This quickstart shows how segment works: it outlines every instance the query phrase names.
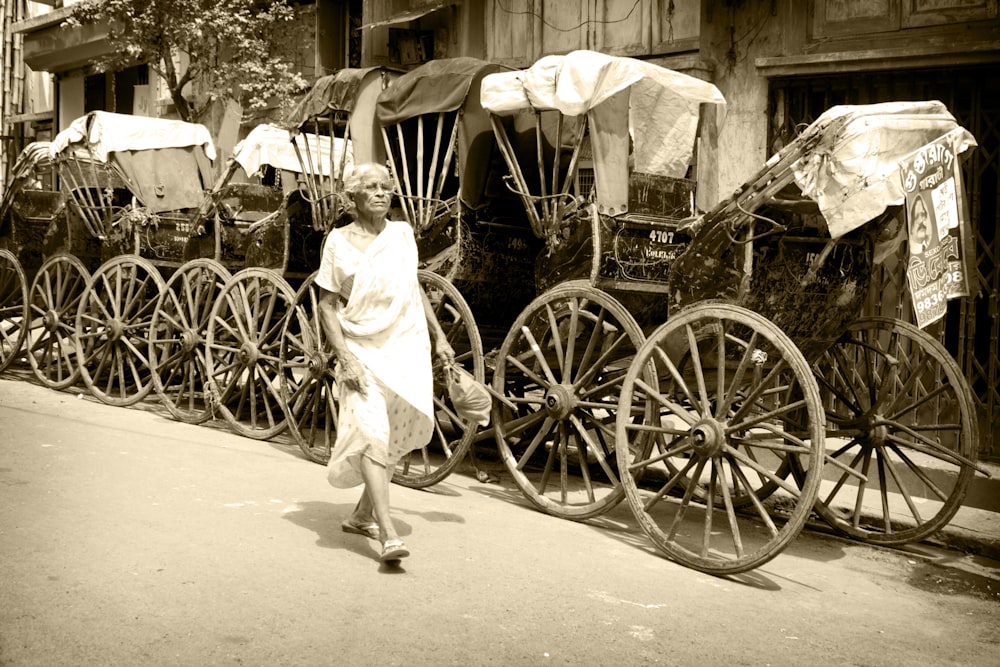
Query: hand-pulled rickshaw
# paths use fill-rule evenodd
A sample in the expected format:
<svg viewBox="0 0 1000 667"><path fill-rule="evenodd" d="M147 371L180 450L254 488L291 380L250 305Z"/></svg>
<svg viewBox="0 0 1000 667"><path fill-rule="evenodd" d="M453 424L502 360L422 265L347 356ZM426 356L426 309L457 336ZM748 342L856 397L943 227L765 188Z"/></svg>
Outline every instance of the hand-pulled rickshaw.
<svg viewBox="0 0 1000 667"><path fill-rule="evenodd" d="M220 411L236 432L264 439L285 428L310 460L326 462L336 433L337 391L316 310L318 294L313 278L325 234L341 221L338 197L350 162L387 161L397 181L400 211L417 232L423 283L463 367L488 386L495 399L489 428L478 430L455 415L442 382L435 382L436 434L430 446L402 461L393 479L414 488L435 483L453 471L472 442L493 437L504 466L527 499L544 512L578 521L602 514L625 497L644 534L669 558L706 573L732 574L758 567L783 551L814 511L842 534L872 543L899 544L926 538L953 518L975 473L979 434L972 392L948 350L923 328L888 317L861 317L876 264L895 256L914 285L941 284L939 292L913 300L921 322L947 298L975 290L958 162L975 140L938 101L831 107L737 190L705 213L717 126L724 119L725 101L712 84L641 61L579 50L517 71L469 58L434 61L405 74L379 68L343 70L318 82L283 127L261 126L250 133L213 187L205 188L213 147L201 126L95 112L77 121L53 142L25 150L0 208L0 371L24 343L34 371L49 387L66 387L79 376L102 401L124 406L142 398L152 385L175 417L197 423ZM920 198L937 225L917 236L907 205ZM35 188L31 174L52 164L59 170L60 191Z"/></svg>
<svg viewBox="0 0 1000 667"><path fill-rule="evenodd" d="M496 356L491 388L504 399L495 403L492 428L503 463L525 496L541 510L564 518L584 519L604 513L624 497L616 455L614 426L622 384L631 360L644 340L642 325L665 313L666 269L679 250L677 224L695 212L695 179L714 134L712 130L725 105L714 85L646 62L579 50L566 55L544 57L527 70L492 74L482 81L481 103L489 112L495 136L509 170L508 187L522 202L532 233L545 244L536 261L535 280L539 294L514 320Z"/></svg>
<svg viewBox="0 0 1000 667"><path fill-rule="evenodd" d="M18 357L28 335L31 317L30 300L30 283L38 274L45 255L52 251L45 241L65 211L65 201L61 193L52 189L51 143L47 142L35 142L26 147L15 162L0 204L0 373ZM35 346L43 346L45 334L36 330L31 338ZM41 367L33 366L44 383L50 379L40 370L45 368L44 362ZM58 346L65 337L57 336L53 345ZM56 375L56 383L62 379ZM78 297L81 290L74 291Z"/></svg>
<svg viewBox="0 0 1000 667"><path fill-rule="evenodd" d="M236 147L234 155L201 206L193 237L214 248L215 258L186 265L189 271L178 279L178 293L165 300L164 310L176 314L177 324L161 357L178 362L169 375L176 380L176 396L188 398L192 419L203 419L212 414L220 414L234 432L257 439L269 439L287 428L286 411L280 388L284 374L281 358L282 330L296 303L296 290L316 268L329 217L316 218L317 210L301 183L336 182L353 162L351 147L344 139L302 132L296 134L274 124L257 125ZM190 293L200 294L201 298L183 298Z"/></svg>
<svg viewBox="0 0 1000 667"><path fill-rule="evenodd" d="M953 161L975 141L938 102L916 102L831 108L778 153L746 184L687 228L691 240L671 265L667 281L672 313L640 346L623 381L616 424L617 457L628 501L644 532L669 557L701 571L723 574L749 570L774 557L796 535L813 509L840 532L872 543L897 544L922 539L953 517L975 468L978 434L971 393L957 365L939 341L915 326L885 317L860 317L875 261L902 248L904 187L900 162L910 153L947 151ZM961 187L951 191L953 211L963 206Z"/></svg>
<svg viewBox="0 0 1000 667"><path fill-rule="evenodd" d="M327 462L336 435L337 389L330 370L332 360L316 312L319 293L311 275L298 290L294 310L285 322L281 352L282 365L281 386L292 437L309 459L321 463ZM307 131L351 142L355 163L384 162L392 144L383 144L376 121L376 107L396 82L404 77L400 72L383 68L347 69L319 80L288 117L294 131ZM393 478L397 483L416 488L428 486L444 478L462 458L468 445L462 434L467 428L452 410L443 383L436 383L435 405L436 415L435 435L429 446L411 453L399 462ZM429 270L425 267L420 272L420 281L457 355L457 361L482 379L482 349L475 326L465 326L472 316L462 297L449 281ZM342 193L342 183L320 182L305 180L300 185L304 198L313 203L316 218L327 221L327 227L341 223L335 195ZM302 150L298 156L304 164L312 158ZM403 204L403 210L409 212L414 209Z"/></svg>
<svg viewBox="0 0 1000 667"><path fill-rule="evenodd" d="M148 349L150 325L164 282L162 275L184 263L192 212L197 210L211 181L211 165L216 150L206 127L184 122L96 111L79 118L55 137L50 148L67 206L70 255L53 258L56 278L63 280L71 274L83 275L83 261L105 260L88 279L75 314L73 335L75 355L48 355L45 362L68 366L57 374L70 384L77 370L89 391L104 403L129 406L145 397L152 388ZM60 310L43 302L45 328L53 328L52 316ZM83 229L80 239L73 232Z"/></svg>

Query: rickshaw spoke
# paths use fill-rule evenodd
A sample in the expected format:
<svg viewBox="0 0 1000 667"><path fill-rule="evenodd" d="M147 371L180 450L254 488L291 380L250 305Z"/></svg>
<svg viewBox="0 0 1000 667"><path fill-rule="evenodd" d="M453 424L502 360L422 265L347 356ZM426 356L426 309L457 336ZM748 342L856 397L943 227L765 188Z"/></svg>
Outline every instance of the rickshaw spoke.
<svg viewBox="0 0 1000 667"><path fill-rule="evenodd" d="M800 493L799 489L793 484L788 483L784 478L768 469L729 444L724 444L723 449L726 454L730 456L736 461L756 471L761 478L780 487L794 496L798 497Z"/></svg>
<svg viewBox="0 0 1000 667"><path fill-rule="evenodd" d="M581 382L579 378L579 374L589 367L589 361L595 350L603 334L603 330L606 312L603 308L598 313L596 319L591 328L591 332L583 355L580 360L579 370L577 378L573 380L573 384L577 386L585 383Z"/></svg>
<svg viewBox="0 0 1000 667"><path fill-rule="evenodd" d="M711 543L712 531L712 526L715 508L716 476L717 471L714 459L708 459L709 473L708 490L706 496L706 508L704 513L702 537L701 542L701 558L708 557L709 547Z"/></svg>
<svg viewBox="0 0 1000 667"><path fill-rule="evenodd" d="M544 495L545 491L547 487L549 478L555 463L558 454L559 446L559 442L555 441L549 449L549 452L543 468L543 472L541 478L535 487L536 491L539 495ZM517 469L522 469L523 465L520 461ZM553 421L553 425L558 427L559 423ZM527 462L523 458L522 462Z"/></svg>
<svg viewBox="0 0 1000 667"><path fill-rule="evenodd" d="M625 372L617 373L606 382L596 385L590 385L578 392L579 398L584 399L590 396L596 395L604 395L617 386L621 386L624 380ZM617 400L614 400L615 408L617 405Z"/></svg>
<svg viewBox="0 0 1000 667"><path fill-rule="evenodd" d="M522 334L530 346L531 354L541 367L547 381L546 383L539 383L545 386L558 384L554 374L544 356L539 345L530 330L527 326L522 326L521 329ZM527 368L522 369L528 374Z"/></svg>
<svg viewBox="0 0 1000 667"><path fill-rule="evenodd" d="M643 507L644 511L648 512L672 490L676 487L680 480L685 478L688 471L697 464L703 462L703 459L697 459L692 457L687 460L684 466L672 475L646 502ZM700 467L699 470L696 474L700 474Z"/></svg>
<svg viewBox="0 0 1000 667"><path fill-rule="evenodd" d="M852 513L852 522L855 528L859 527L861 522L864 496L867 485L867 480L858 484L855 501ZM866 479L868 479L873 450L872 446L865 446L862 455L862 472Z"/></svg>
<svg viewBox="0 0 1000 667"><path fill-rule="evenodd" d="M727 457L734 480L734 489L736 485L736 479L738 478L743 487L748 491L746 495L750 500L756 511L758 516L767 527L772 536L776 536L779 532L766 508L764 506L757 494L753 492L753 487L740 466L736 465L733 460Z"/></svg>
<svg viewBox="0 0 1000 667"><path fill-rule="evenodd" d="M111 395L116 377L119 381L119 390L121 394L125 375L123 361L120 349L116 345L110 349L113 360L113 364L109 365L107 377L107 385L104 394L109 396Z"/></svg>
<svg viewBox="0 0 1000 667"><path fill-rule="evenodd" d="M573 365L575 353L576 340L579 332L579 314L580 304L576 299L569 301L570 317L567 334L567 342L564 359L564 364L563 383L569 384L573 384Z"/></svg>
<svg viewBox="0 0 1000 667"><path fill-rule="evenodd" d="M766 377L763 378L752 387L740 406L732 417L730 421L734 422L744 417L744 413L749 410L755 405L759 405L758 401L765 394L769 395L780 394L784 392L789 388L787 384L776 385L775 380L787 367L786 362L784 358L779 358L771 368Z"/></svg>
<svg viewBox="0 0 1000 667"><path fill-rule="evenodd" d="M582 376L579 376L573 386L580 386L589 384L598 373L606 368L609 361L615 353L618 353L622 346L627 343L632 343L629 333L624 330L614 341L589 368Z"/></svg>
<svg viewBox="0 0 1000 667"><path fill-rule="evenodd" d="M692 483L687 485L676 512L666 534L669 541L673 541L677 537L677 532L683 522L683 518L691 504L692 498L697 485L694 481L699 479L706 463L706 459L702 457L697 457L695 468L691 477Z"/></svg>
<svg viewBox="0 0 1000 667"><path fill-rule="evenodd" d="M711 409L705 380L703 367L701 361L699 347L692 324L685 325L685 332L688 342L691 359L691 366L694 372L700 402L694 403L701 406L700 414L711 414ZM724 358L717 368L717 373L722 374L724 367ZM722 392L717 395L724 395ZM712 480L714 480L714 471Z"/></svg>
<svg viewBox="0 0 1000 667"><path fill-rule="evenodd" d="M614 485L620 484L617 475L608 464L602 447L598 443L594 442L581 421L575 415L571 415L569 419L581 440L597 459L599 464ZM587 478L589 486L589 472L586 463L586 456L580 462L583 473ZM584 447L580 447L579 450L584 450Z"/></svg>
<svg viewBox="0 0 1000 667"><path fill-rule="evenodd" d="M447 416L449 420L456 424L462 423L462 419L443 398L436 396L434 398L434 403L438 411L443 413ZM437 425L437 420L434 421Z"/></svg>
<svg viewBox="0 0 1000 667"><path fill-rule="evenodd" d="M882 469L880 469L883 490L886 494L888 485L885 482L884 472L887 471L895 484L898 492L903 497L905 502L911 513L912 518L916 520L918 524L923 522L919 511L913 501L911 494L892 461L889 456L888 452L884 446L878 447L879 459L882 464ZM886 512L888 518L889 516L888 501L886 498Z"/></svg>
<svg viewBox="0 0 1000 667"><path fill-rule="evenodd" d="M556 422L551 417L545 416L542 425L521 457L517 461L516 467L520 470L523 470L528 461L540 445L551 432Z"/></svg>
<svg viewBox="0 0 1000 667"><path fill-rule="evenodd" d="M561 503L565 504L568 499L568 463L569 435L567 425L565 421L558 422L559 442L560 482Z"/></svg>
<svg viewBox="0 0 1000 667"><path fill-rule="evenodd" d="M658 445L659 454L640 461L633 461L628 468L629 473L640 472L654 464L663 462L667 460L693 450L693 442L689 435L689 431L681 433L675 433L677 436L671 444L681 441L682 443L672 448L668 447L662 448Z"/></svg>
<svg viewBox="0 0 1000 667"><path fill-rule="evenodd" d="M693 426L698 420L697 415L693 415L683 406L670 400L654 388L649 386L643 379L636 379L636 386L646 392L648 397L652 398L671 413L679 417L689 426Z"/></svg>
<svg viewBox="0 0 1000 667"><path fill-rule="evenodd" d="M234 378L238 378L238 373L233 372L242 368L242 363L233 357L234 360L222 366L213 367L213 377L224 378L230 377Z"/></svg>
<svg viewBox="0 0 1000 667"><path fill-rule="evenodd" d="M552 384L534 373L517 358L512 355L508 355L507 361L518 368L520 370L533 382L542 388L548 388Z"/></svg>
<svg viewBox="0 0 1000 667"><path fill-rule="evenodd" d="M545 303L545 310L552 342L555 349L555 355L558 368L562 371L560 374L561 380L557 381L553 375L553 385L559 381L565 382L570 369L566 368L563 345L563 342L560 336L559 325L551 303ZM534 347L534 341L531 342Z"/></svg>
<svg viewBox="0 0 1000 667"><path fill-rule="evenodd" d="M246 339L246 333L238 326L240 323L239 319L235 317L235 313L230 308L230 311L233 315L233 320L237 326L232 326L229 321L220 315L218 315L213 319L212 324L221 328L223 333L228 335L228 338L233 341L238 341L242 339Z"/></svg>
<svg viewBox="0 0 1000 667"><path fill-rule="evenodd" d="M746 346L731 380L728 384L727 390L720 371L720 379L717 396L725 396L717 407L715 414L717 418L722 418L727 414L737 397L738 390L742 385L744 376L753 362L753 356L751 351L757 349L757 344L759 332L754 330ZM726 336L720 337L719 354L716 362L719 368L725 368L725 346Z"/></svg>
<svg viewBox="0 0 1000 667"><path fill-rule="evenodd" d="M786 432L777 428L772 424L764 423L789 414L801 408L805 408L807 404L805 400L799 400L769 411L748 416L744 421L737 422L732 420L726 430L727 435L741 431L749 430L753 426L759 426L801 444L801 440Z"/></svg>
<svg viewBox="0 0 1000 667"><path fill-rule="evenodd" d="M693 406L699 405L699 401L693 393L677 367L661 347L656 347L653 352L656 356L658 361L663 363L669 372L673 380L683 392L689 403ZM649 386L643 380L639 380L636 384L650 396L661 402L667 400L660 395L660 391ZM695 420L692 416L692 421L688 422L693 424ZM672 408L671 412L676 412Z"/></svg>

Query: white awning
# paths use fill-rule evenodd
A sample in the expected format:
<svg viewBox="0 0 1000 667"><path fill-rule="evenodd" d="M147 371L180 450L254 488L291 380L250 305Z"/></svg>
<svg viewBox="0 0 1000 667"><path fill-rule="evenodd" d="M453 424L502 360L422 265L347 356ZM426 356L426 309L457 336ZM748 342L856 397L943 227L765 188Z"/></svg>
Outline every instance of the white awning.
<svg viewBox="0 0 1000 667"><path fill-rule="evenodd" d="M382 20L362 25L362 29L369 29L410 22L446 7L457 5L458 3L453 0L446 0L423 7L408 10L401 12Z"/></svg>

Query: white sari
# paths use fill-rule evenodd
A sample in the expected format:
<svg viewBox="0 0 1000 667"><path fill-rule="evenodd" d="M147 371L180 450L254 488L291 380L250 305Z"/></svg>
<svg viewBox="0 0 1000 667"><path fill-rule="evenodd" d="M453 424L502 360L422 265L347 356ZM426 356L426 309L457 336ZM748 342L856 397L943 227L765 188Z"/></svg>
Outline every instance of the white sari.
<svg viewBox="0 0 1000 667"><path fill-rule="evenodd" d="M338 295L353 280L346 303L341 302L337 314L348 348L365 368L368 390L367 398L341 387L336 440L328 467L328 478L333 487L346 488L361 484L360 457L366 456L387 467L392 466L407 452L425 445L431 437L433 426L433 388L430 341L417 274L417 248L411 228L407 222L388 221L386 226L365 251L358 250L337 228L328 233L316 284Z"/></svg>

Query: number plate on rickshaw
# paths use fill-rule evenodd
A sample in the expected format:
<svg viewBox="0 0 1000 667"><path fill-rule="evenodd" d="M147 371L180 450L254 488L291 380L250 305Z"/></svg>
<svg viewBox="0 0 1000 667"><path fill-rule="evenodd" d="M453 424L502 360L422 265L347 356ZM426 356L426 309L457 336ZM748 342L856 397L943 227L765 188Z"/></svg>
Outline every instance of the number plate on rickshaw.
<svg viewBox="0 0 1000 667"><path fill-rule="evenodd" d="M666 291L670 265L687 247L687 235L677 231L677 223L643 216L629 215L616 218L601 216L598 242L600 254L595 282L596 287L653 292Z"/></svg>

